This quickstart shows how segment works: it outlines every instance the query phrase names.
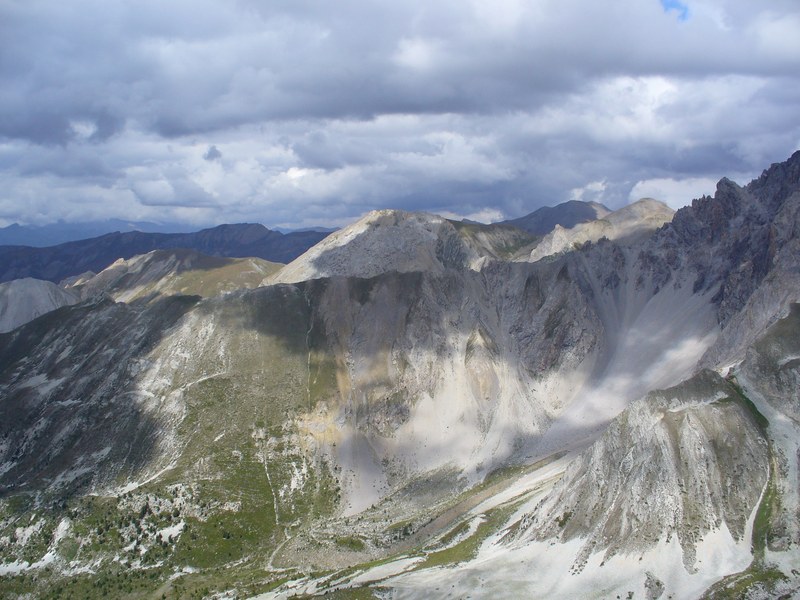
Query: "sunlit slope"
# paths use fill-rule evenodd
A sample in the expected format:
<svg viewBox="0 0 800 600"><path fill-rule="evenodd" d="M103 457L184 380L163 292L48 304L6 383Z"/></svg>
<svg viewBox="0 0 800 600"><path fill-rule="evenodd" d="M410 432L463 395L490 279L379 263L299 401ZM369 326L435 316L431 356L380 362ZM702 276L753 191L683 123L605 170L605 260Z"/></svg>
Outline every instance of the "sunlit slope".
<svg viewBox="0 0 800 600"><path fill-rule="evenodd" d="M88 298L100 293L106 293L118 301L125 302L162 296L181 295L194 295L208 297L243 289L251 289L258 286L263 278L279 270L282 265L257 258L228 258L207 256L192 250L157 250L125 260L120 259L96 275L89 275L78 278L66 285L68 290L73 290L83 298Z"/></svg>

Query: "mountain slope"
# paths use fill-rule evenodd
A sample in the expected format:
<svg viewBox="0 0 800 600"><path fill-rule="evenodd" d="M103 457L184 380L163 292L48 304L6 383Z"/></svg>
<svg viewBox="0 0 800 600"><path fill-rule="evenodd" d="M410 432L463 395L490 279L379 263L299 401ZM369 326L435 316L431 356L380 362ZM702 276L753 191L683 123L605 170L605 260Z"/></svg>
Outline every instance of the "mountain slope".
<svg viewBox="0 0 800 600"><path fill-rule="evenodd" d="M65 290L50 282L42 281L30 278L26 278L0 284L0 333L8 332L23 324L28 322L39 316L63 306L74 304L79 300L77 295Z"/></svg>
<svg viewBox="0 0 800 600"><path fill-rule="evenodd" d="M517 227L535 235L545 235L553 230L557 226L568 229L582 223L603 218L612 211L599 203L571 200L552 207L543 207L525 216L505 221L502 223Z"/></svg>
<svg viewBox="0 0 800 600"><path fill-rule="evenodd" d="M672 219L675 212L664 204L653 199L642 199L614 212L610 212L598 219L577 224L567 230L557 224L531 252L527 259L533 261L574 248L588 242L595 242L602 238L617 240L621 243L630 244L648 235Z"/></svg>
<svg viewBox="0 0 800 600"><path fill-rule="evenodd" d="M26 490L49 486L54 491L81 489L89 482L113 481L119 473L126 477L160 459L175 433L169 428L159 427L142 408L130 383L131 375L143 367L142 357L183 313L197 301L196 297L164 298L145 311L103 299L53 311L0 337L0 362L4 367L0 380L1 464L3 475L0 494L16 489ZM150 406L175 426L180 416L180 408L153 402L150 395Z"/></svg>
<svg viewBox="0 0 800 600"><path fill-rule="evenodd" d="M766 441L755 416L734 388L713 372L705 371L675 387L652 394L635 403L614 421L596 444L572 464L554 490L532 515L521 520L517 539L557 540L564 542L579 538L583 545L574 565L578 572L591 554L602 551L605 561L616 554L631 554L648 550L663 540L666 544L676 535L684 554L684 565L690 574L697 570L697 544L723 522L736 542L748 539L747 522L756 507L768 478L768 455Z"/></svg>
<svg viewBox="0 0 800 600"><path fill-rule="evenodd" d="M57 577L12 581L24 591L52 590L63 584L77 594L86 580L70 570L91 564L100 573L153 574L158 583L141 582L144 595L166 586L177 593L268 592L313 594L376 583L399 597L436 597L445 589L456 595L535 596L696 595L724 577L748 577L765 585L798 569L795 526L797 437L791 418L797 383L792 304L800 299L795 282L800 152L744 188L723 180L713 198L701 198L652 235L624 244L602 239L544 261L511 262L499 250L506 238L476 240L471 231L430 215L381 211L334 235L277 274L282 282L205 299L175 297L124 305L105 300L64 307L0 337L0 476L1 494L0 565L17 573L50 555Z"/></svg>
<svg viewBox="0 0 800 600"><path fill-rule="evenodd" d="M296 257L329 234L322 232L299 232L283 234L268 229L259 224L237 224L233 225L223 225L193 233L181 234L142 233L138 232L114 233L91 239L67 243L45 248L34 248L18 246L0 247L0 282L29 277L57 282L65 278L89 271L99 272L118 259L126 259L158 249L193 249L210 256L241 257L254 257L276 262L286 263Z"/></svg>
<svg viewBox="0 0 800 600"><path fill-rule="evenodd" d="M126 260L120 259L96 275L83 277L62 286L85 299L103 293L121 302L128 302L139 299L175 295L194 295L206 297L257 287L265 277L278 271L282 265L255 258L227 258L207 256L191 250L178 249L174 250L158 250Z"/></svg>
<svg viewBox="0 0 800 600"><path fill-rule="evenodd" d="M436 215L392 210L372 211L354 224L334 233L288 265L274 277L266 281L273 283L290 283L323 277L340 276L371 277L390 271L407 272L419 271L441 273L448 269L478 268L487 259L504 257L521 247L532 242L533 238L517 228L500 225L476 225L453 222Z"/></svg>
<svg viewBox="0 0 800 600"><path fill-rule="evenodd" d="M800 500L796 457L800 451L800 425L795 417L800 365L797 358L800 347L800 305L794 304L788 315L771 326L747 352L747 358L726 381L712 371L703 371L677 386L647 395L618 416L600 439L570 464L559 478L544 467L542 475L527 485L532 492L520 494L511 515L481 547L474 559L446 569L425 569L381 582L399 598L422 598L447 588L452 594L483 598L512 593L541 595L554 598L631 596L635 597L738 598L794 597L800 591L797 512Z"/></svg>

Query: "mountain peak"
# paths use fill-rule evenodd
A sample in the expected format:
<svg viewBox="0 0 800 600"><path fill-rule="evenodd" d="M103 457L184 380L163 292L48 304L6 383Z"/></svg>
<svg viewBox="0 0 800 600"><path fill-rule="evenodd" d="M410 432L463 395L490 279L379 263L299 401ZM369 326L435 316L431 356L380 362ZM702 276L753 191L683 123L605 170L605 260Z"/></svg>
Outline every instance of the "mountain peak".
<svg viewBox="0 0 800 600"><path fill-rule="evenodd" d="M442 217L427 213L415 213L392 209L383 209L369 212L356 222L332 234L285 267L268 281L275 283L288 283L330 276L347 276L370 277L389 271L402 272L440 270L447 267L465 266L472 257L452 224Z"/></svg>
<svg viewBox="0 0 800 600"><path fill-rule="evenodd" d="M545 235L554 229L556 225L569 229L580 223L591 221L602 218L611 213L610 209L599 203L571 200L552 207L542 207L525 216L503 222L503 223L515 226L536 235Z"/></svg>
<svg viewBox="0 0 800 600"><path fill-rule="evenodd" d="M577 224L572 228L566 229L556 225L553 231L546 235L531 253L528 260L533 261L562 252L589 241L595 241L605 238L612 240L623 240L629 243L648 235L672 219L675 211L662 202L651 198L643 198L601 218Z"/></svg>

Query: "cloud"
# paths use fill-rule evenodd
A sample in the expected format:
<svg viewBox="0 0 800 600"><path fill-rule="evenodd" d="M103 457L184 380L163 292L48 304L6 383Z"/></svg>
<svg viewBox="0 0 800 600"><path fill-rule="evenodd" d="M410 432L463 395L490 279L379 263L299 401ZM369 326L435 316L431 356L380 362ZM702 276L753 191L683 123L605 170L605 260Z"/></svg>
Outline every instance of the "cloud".
<svg viewBox="0 0 800 600"><path fill-rule="evenodd" d="M636 182L630 193L630 202L645 198L653 198L661 201L673 208L677 209L690 203L692 199L700 198L705 195L713 195L716 187L716 180L708 178L692 178L680 180L668 178L661 178Z"/></svg>
<svg viewBox="0 0 800 600"><path fill-rule="evenodd" d="M585 202L598 201L598 199L602 199L608 187L607 183L604 179L600 181L593 181L583 186L570 191L570 200L585 201Z"/></svg>
<svg viewBox="0 0 800 600"><path fill-rule="evenodd" d="M504 214L495 209L485 209L474 213L464 214L459 214L449 211L439 211L439 215L448 219L455 220L462 220L473 221L481 223L494 223L504 220Z"/></svg>
<svg viewBox="0 0 800 600"><path fill-rule="evenodd" d="M355 218L366 210L390 206L511 217L578 196L616 207L628 201L636 182L751 177L772 162L787 158L800 142L800 53L797 46L800 12L793 0L771 0L755 5L744 0L623 0L613 3L504 1L491 4L443 0L396 3L347 0L339 3L176 0L167 4L146 0L78 0L71 2L0 2L0 179L5 221L40 221L94 214L98 207L85 198L102 198L109 216L220 221L237 219L289 226ZM31 193L51 187L49 204L30 203Z"/></svg>
<svg viewBox="0 0 800 600"><path fill-rule="evenodd" d="M222 154L219 150L215 145L211 145L203 156L204 159L208 161L212 161L221 159Z"/></svg>

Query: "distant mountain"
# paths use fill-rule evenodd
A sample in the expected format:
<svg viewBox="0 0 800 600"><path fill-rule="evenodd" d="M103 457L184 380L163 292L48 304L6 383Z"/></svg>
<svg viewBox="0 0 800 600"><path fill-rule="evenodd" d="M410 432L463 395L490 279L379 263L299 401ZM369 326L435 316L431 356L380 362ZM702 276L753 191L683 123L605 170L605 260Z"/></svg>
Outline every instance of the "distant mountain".
<svg viewBox="0 0 800 600"><path fill-rule="evenodd" d="M312 232L331 233L335 232L339 228L333 227L327 227L315 226L317 227L297 228L292 228L274 227L273 230L284 234L302 232Z"/></svg>
<svg viewBox="0 0 800 600"><path fill-rule="evenodd" d="M220 226L193 233L175 233L171 234L134 232L114 233L86 240L76 241L45 248L35 248L24 246L10 246L0 247L0 282L27 277L57 282L65 278L89 271L99 272L118 259L126 259L158 249L186 248L195 250L210 256L241 257L252 257L283 263L291 261L329 234L322 232L300 232L284 234L270 230L259 224L233 224Z"/></svg>
<svg viewBox="0 0 800 600"><path fill-rule="evenodd" d="M675 211L663 203L652 199L643 199L610 213L601 218L577 224L570 229L558 225L541 240L526 259L533 261L562 252L568 251L586 242L595 242L603 238L629 244L647 236L666 223L672 220Z"/></svg>
<svg viewBox="0 0 800 600"><path fill-rule="evenodd" d="M258 258L231 258L207 256L193 250L179 248L170 250L157 250L125 260L119 259L98 274L89 271L63 280L60 285L48 281L30 278L17 279L0 284L0 333L9 332L51 311L89 299L106 296L117 302L153 303L167 296L176 295L210 297L258 287L264 278L280 270L283 265Z"/></svg>
<svg viewBox="0 0 800 600"><path fill-rule="evenodd" d="M566 228L571 228L578 224L603 218L611 212L608 208L601 204L594 202L573 201L565 202L553 207L543 207L525 216L503 222L503 224L512 225L536 235L545 235L554 229L556 225Z"/></svg>
<svg viewBox="0 0 800 600"><path fill-rule="evenodd" d="M129 221L118 219L107 219L109 220L72 223L59 222L41 226L25 226L15 223L9 226L0 228L0 246L7 245L17 245L37 247L44 247L101 236L109 233L138 231L148 233L187 233L197 231L199 227L176 223L157 223L141 221Z"/></svg>

